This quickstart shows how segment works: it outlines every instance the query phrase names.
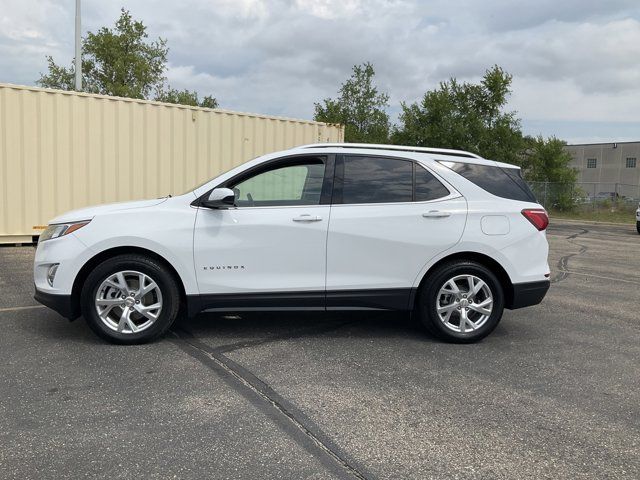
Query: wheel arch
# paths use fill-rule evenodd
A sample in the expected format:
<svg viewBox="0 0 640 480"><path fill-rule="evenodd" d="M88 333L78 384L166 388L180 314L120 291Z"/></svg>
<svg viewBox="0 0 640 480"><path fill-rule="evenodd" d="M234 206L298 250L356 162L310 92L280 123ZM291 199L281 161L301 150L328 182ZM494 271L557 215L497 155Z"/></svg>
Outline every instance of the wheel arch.
<svg viewBox="0 0 640 480"><path fill-rule="evenodd" d="M82 267L77 274L73 284L71 297L72 301L73 317L76 318L81 315L81 291L83 285L91 271L98 265L104 261L117 255L130 254L140 254L151 258L159 262L166 267L177 283L180 291L180 310L183 311L187 304L187 298L184 283L174 266L165 258L157 253L143 247L129 246L121 246L107 249L100 252L89 259Z"/></svg>
<svg viewBox="0 0 640 480"><path fill-rule="evenodd" d="M412 296L410 303L411 309L415 308L417 300L419 296L418 294L427 282L432 273L443 264L457 260L462 260L473 261L486 267L494 273L498 279L502 287L505 297L505 307L510 309L513 304L514 294L514 289L513 284L507 272L497 260L483 253L468 251L454 253L443 258L434 263L424 274L417 288L413 288Z"/></svg>

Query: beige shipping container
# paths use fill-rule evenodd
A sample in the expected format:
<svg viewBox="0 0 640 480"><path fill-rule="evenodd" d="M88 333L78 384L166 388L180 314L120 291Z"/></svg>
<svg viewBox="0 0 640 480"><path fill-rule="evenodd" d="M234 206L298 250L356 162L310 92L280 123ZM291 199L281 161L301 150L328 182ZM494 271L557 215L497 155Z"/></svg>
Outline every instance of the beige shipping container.
<svg viewBox="0 0 640 480"><path fill-rule="evenodd" d="M343 127L316 122L160 103L148 101L19 86L0 83L0 243L28 242L55 216L66 211L94 204L150 198L183 193L210 178L259 155L310 143L343 141Z"/></svg>

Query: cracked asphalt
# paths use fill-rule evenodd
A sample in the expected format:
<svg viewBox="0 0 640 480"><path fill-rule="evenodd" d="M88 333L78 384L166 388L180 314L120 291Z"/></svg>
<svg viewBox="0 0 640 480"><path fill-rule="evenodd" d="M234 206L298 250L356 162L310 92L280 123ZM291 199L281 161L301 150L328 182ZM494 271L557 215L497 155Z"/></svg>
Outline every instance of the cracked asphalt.
<svg viewBox="0 0 640 480"><path fill-rule="evenodd" d="M0 257L0 479L49 478L258 478L262 479L389 478L441 479L640 478L640 237L633 226L609 226L553 221L548 233L553 285L542 305L506 313L494 334L475 345L450 345L433 340L402 315L375 313L276 313L235 316L207 315L179 323L167 338L151 345L128 347L107 345L93 336L82 320L71 323L32 301L32 247L1 247Z"/></svg>

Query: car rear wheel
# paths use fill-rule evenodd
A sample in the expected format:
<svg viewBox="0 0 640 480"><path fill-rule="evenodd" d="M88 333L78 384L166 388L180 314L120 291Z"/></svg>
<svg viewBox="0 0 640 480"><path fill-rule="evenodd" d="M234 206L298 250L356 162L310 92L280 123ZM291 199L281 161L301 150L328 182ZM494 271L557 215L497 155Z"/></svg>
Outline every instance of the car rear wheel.
<svg viewBox="0 0 640 480"><path fill-rule="evenodd" d="M456 261L439 266L429 277L420 292L417 306L420 319L429 332L444 340L456 343L470 343L480 340L493 331L501 319L504 308L504 294L501 284L493 273L481 264L469 261Z"/></svg>
<svg viewBox="0 0 640 480"><path fill-rule="evenodd" d="M165 266L153 259L140 255L120 255L99 264L88 276L82 291L82 309L84 318L95 333L108 341L121 344L136 344L148 342L164 334L174 322L177 316L180 302L179 289L175 279Z"/></svg>

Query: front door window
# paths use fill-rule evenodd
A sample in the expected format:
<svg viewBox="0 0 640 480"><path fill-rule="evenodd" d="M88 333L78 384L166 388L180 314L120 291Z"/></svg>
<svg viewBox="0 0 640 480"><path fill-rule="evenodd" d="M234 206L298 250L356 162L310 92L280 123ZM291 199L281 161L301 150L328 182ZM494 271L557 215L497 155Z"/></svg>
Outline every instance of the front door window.
<svg viewBox="0 0 640 480"><path fill-rule="evenodd" d="M309 205L319 205L320 201L324 176L325 165L322 159L309 159L295 164L273 168L262 172L243 180L232 186L236 194L236 206L241 207L282 206Z"/></svg>

